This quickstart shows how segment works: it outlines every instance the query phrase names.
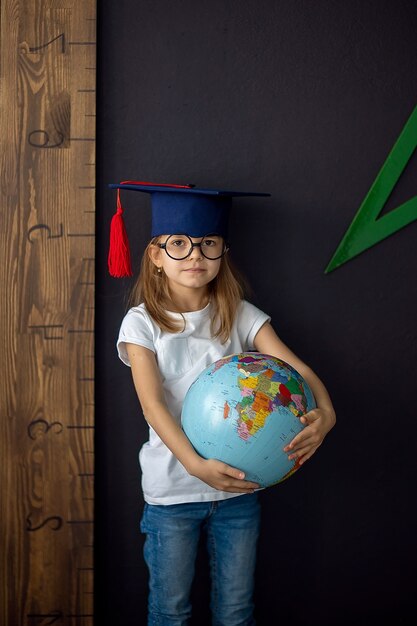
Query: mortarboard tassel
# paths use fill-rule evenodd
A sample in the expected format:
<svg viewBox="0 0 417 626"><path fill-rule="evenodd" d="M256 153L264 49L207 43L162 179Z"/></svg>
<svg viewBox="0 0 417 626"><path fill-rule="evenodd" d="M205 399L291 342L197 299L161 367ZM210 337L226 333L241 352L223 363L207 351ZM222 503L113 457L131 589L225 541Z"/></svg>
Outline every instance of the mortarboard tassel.
<svg viewBox="0 0 417 626"><path fill-rule="evenodd" d="M118 189L117 196L117 211L112 218L110 228L110 243L108 259L108 266L110 275L114 277L119 278L133 275L131 264L130 251L128 239L123 217L123 210L120 199L120 189Z"/></svg>

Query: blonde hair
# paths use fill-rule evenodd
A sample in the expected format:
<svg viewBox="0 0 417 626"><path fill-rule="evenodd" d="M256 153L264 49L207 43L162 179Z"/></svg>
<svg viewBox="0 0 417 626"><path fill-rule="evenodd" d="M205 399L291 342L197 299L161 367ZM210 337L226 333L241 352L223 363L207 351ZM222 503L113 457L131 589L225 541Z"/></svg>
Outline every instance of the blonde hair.
<svg viewBox="0 0 417 626"><path fill-rule="evenodd" d="M144 303L148 312L162 330L174 333L184 332L185 324L181 325L166 312L170 310L172 300L166 274L158 272L156 267L152 261L149 252L151 247L157 243L159 238L155 237L149 243L143 255L139 274L130 294L128 306L132 307ZM218 275L208 284L211 304L213 308L213 314L211 324L211 330L213 337L218 337L223 344L229 338L238 307L248 289L247 282L233 265L227 253L222 257Z"/></svg>

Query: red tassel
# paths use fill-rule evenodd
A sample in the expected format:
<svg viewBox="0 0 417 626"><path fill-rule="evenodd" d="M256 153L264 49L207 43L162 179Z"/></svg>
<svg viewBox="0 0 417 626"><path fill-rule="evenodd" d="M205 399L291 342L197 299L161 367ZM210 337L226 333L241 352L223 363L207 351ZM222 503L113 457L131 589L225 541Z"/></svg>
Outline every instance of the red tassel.
<svg viewBox="0 0 417 626"><path fill-rule="evenodd" d="M117 278L129 276L133 275L131 266L130 249L126 229L122 215L123 211L120 200L120 190L118 190L117 197L117 210L112 219L110 227L110 243L108 259L108 266L110 275Z"/></svg>

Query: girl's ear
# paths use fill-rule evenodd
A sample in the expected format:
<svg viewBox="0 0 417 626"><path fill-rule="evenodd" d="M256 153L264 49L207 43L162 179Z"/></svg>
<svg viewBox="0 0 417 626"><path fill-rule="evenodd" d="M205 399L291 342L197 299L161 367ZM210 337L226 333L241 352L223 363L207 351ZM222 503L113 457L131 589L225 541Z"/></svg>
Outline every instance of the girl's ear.
<svg viewBox="0 0 417 626"><path fill-rule="evenodd" d="M153 244L151 244L148 248L148 253L149 257L153 264L157 266L158 267L160 267L161 263L161 250L157 245Z"/></svg>

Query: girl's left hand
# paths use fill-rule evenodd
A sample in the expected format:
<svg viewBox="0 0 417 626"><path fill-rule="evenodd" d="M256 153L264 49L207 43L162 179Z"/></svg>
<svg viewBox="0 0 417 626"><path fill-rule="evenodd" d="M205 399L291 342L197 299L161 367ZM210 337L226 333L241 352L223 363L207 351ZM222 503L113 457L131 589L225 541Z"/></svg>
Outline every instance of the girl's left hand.
<svg viewBox="0 0 417 626"><path fill-rule="evenodd" d="M284 451L289 453L288 458L291 460L297 460L300 465L310 458L316 451L323 441L327 434L335 424L335 417L333 412L326 409L318 408L314 408L299 419L306 427L294 437L288 445L284 447Z"/></svg>

